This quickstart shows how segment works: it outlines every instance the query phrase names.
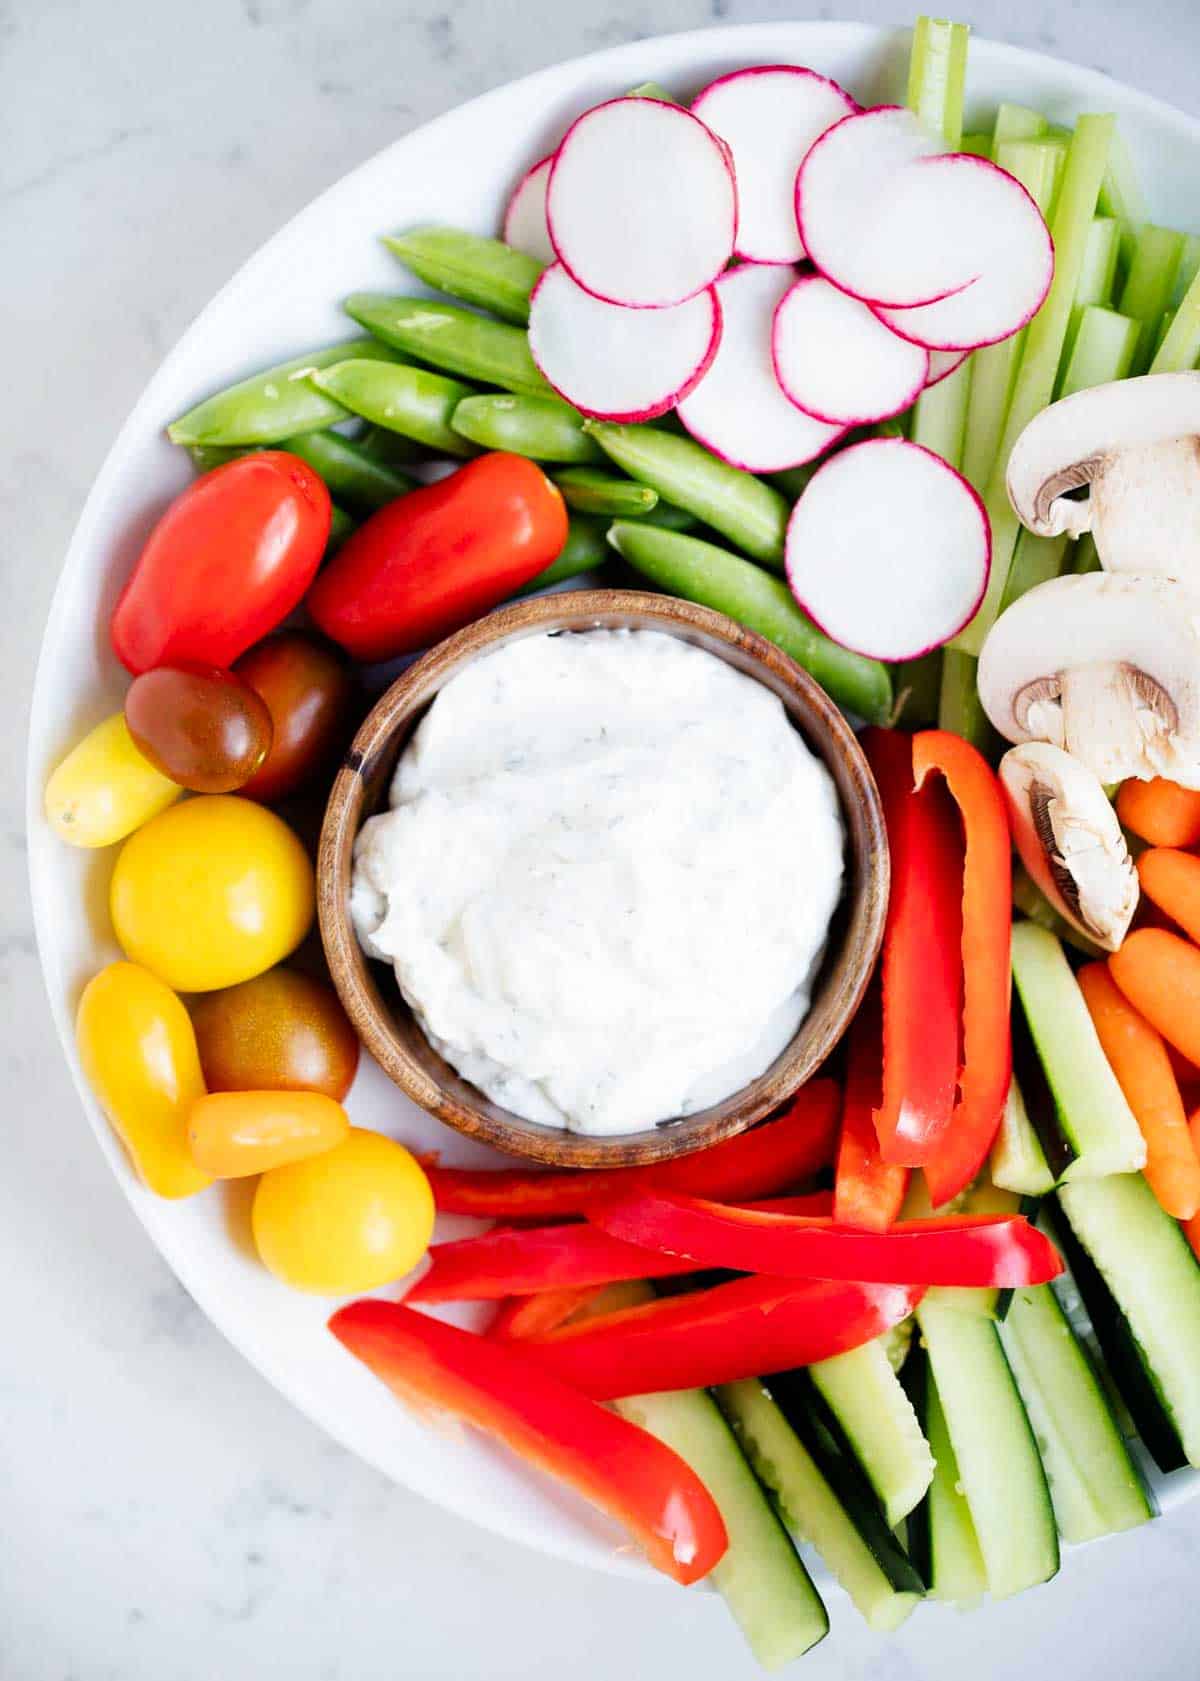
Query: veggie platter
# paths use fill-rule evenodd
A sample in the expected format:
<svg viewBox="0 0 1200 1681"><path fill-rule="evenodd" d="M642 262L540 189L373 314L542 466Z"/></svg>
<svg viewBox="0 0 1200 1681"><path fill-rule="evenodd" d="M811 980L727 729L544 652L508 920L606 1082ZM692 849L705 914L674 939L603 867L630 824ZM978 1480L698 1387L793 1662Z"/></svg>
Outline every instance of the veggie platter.
<svg viewBox="0 0 1200 1681"><path fill-rule="evenodd" d="M399 1480L516 1537L608 1568L630 1537L652 1565L685 1584L711 1576L764 1667L776 1669L820 1641L829 1619L808 1568L818 1558L875 1628L895 1628L927 1597L964 1605L1038 1586L1071 1544L1146 1522L1200 1460L1200 668L1197 634L1200 239L1150 220L1126 143L1199 142L1184 120L1090 77L922 19L903 46L848 26L765 27L642 44L530 79L436 124L333 190L235 280L143 398L90 500L47 632L30 750L34 898L53 1007L97 1132L146 1225L202 1306L296 1403ZM311 827L357 716L405 659L528 588L628 576L711 607L776 641L854 718L884 804L894 883L879 973L837 1056L777 1117L702 1152L650 1168L538 1174L456 1138L403 1100L360 1051L312 946ZM461 123L506 136L485 169L448 143ZM420 1422L431 1405L480 1428L447 1443ZM438 190L399 192L401 224L373 251L402 184L425 168ZM47 698L69 669L71 705Z"/></svg>

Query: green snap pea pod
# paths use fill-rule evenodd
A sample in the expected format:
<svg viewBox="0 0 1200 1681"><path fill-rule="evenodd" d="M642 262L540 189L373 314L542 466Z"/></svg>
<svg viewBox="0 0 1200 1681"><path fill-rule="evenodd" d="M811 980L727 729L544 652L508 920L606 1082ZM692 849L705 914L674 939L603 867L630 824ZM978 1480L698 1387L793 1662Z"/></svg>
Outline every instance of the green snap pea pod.
<svg viewBox="0 0 1200 1681"><path fill-rule="evenodd" d="M646 522L660 528L673 531L685 531L694 530L699 523L693 514L684 509L664 501L660 497L655 507L642 516Z"/></svg>
<svg viewBox="0 0 1200 1681"><path fill-rule="evenodd" d="M469 456L477 453L473 445L451 428L450 419L458 403L471 394L471 387L433 372L405 365L353 359L312 374L313 383L348 410L380 426L409 437L444 455Z"/></svg>
<svg viewBox="0 0 1200 1681"><path fill-rule="evenodd" d="M383 244L423 283L458 299L487 310L507 321L522 325L528 322L530 294L545 265L496 239L471 234L452 227L422 226L399 235L384 238Z"/></svg>
<svg viewBox="0 0 1200 1681"><path fill-rule="evenodd" d="M524 596L572 579L584 573L602 568L612 556L606 538L608 521L579 515L571 518L566 543L554 562L518 592L518 596Z"/></svg>
<svg viewBox="0 0 1200 1681"><path fill-rule="evenodd" d="M320 349L269 368L212 395L173 422L166 430L172 441L183 446L268 446L303 432L327 428L349 418L348 410L308 381L307 373L350 359L370 359L388 363L396 361L395 353L373 339L363 338Z"/></svg>
<svg viewBox="0 0 1200 1681"><path fill-rule="evenodd" d="M806 465L781 470L769 475L768 482L774 486L791 502L799 500L817 470L817 464L811 463Z"/></svg>
<svg viewBox="0 0 1200 1681"><path fill-rule="evenodd" d="M427 453L411 440L402 438L399 434L369 423L363 423L361 430L353 440L359 451L370 459L391 467L405 467L426 457Z"/></svg>
<svg viewBox="0 0 1200 1681"><path fill-rule="evenodd" d="M778 490L742 470L720 461L692 439L643 425L588 421L583 428L619 468L716 530L756 560L782 572L785 532L791 504Z"/></svg>
<svg viewBox="0 0 1200 1681"><path fill-rule="evenodd" d="M333 503L331 513L331 524L325 552L326 557L333 554L357 528L357 522L345 509Z"/></svg>
<svg viewBox="0 0 1200 1681"><path fill-rule="evenodd" d="M416 487L416 480L365 453L359 445L332 431L304 433L281 441L277 447L300 457L320 475L332 495L356 511L370 513ZM204 472L242 455L254 452L260 446L195 446L188 451L198 470Z"/></svg>
<svg viewBox="0 0 1200 1681"><path fill-rule="evenodd" d="M783 581L730 552L696 538L648 526L645 522L615 522L609 529L608 540L634 569L667 593L680 596L723 613L775 643L814 677L840 706L871 723L885 723L893 712L892 682L887 668L882 663L848 651L825 637L800 610Z"/></svg>
<svg viewBox="0 0 1200 1681"><path fill-rule="evenodd" d="M451 374L516 392L545 393L551 389L533 361L525 332L516 326L488 319L458 307L401 295L357 292L344 302L347 313L387 346Z"/></svg>
<svg viewBox="0 0 1200 1681"><path fill-rule="evenodd" d="M487 450L502 450L547 463L587 464L605 461L604 453L585 433L582 416L558 397L493 393L466 396L454 411L451 423L456 433Z"/></svg>
<svg viewBox="0 0 1200 1681"><path fill-rule="evenodd" d="M568 506L574 510L609 518L637 518L653 511L659 500L657 493L650 487L612 473L587 467L572 467L552 475Z"/></svg>

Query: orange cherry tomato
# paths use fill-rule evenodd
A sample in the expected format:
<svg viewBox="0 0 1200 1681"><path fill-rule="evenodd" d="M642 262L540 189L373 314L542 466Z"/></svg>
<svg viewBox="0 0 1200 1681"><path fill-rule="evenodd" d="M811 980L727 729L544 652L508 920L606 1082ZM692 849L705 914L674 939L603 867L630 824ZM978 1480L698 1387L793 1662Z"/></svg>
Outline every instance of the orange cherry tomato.
<svg viewBox="0 0 1200 1681"><path fill-rule="evenodd" d="M332 987L295 970L277 967L239 985L202 995L192 1003L192 1019L208 1089L213 1092L274 1090L315 1091L341 1101L353 1082L359 1058L359 1040Z"/></svg>
<svg viewBox="0 0 1200 1681"><path fill-rule="evenodd" d="M272 717L266 704L252 686L233 673L216 667L160 666L135 678L125 698L125 720L134 743L155 768L180 786L202 793L227 793L241 788L265 761L272 741Z"/></svg>
<svg viewBox="0 0 1200 1681"><path fill-rule="evenodd" d="M192 1103L188 1116L188 1141L194 1162L202 1172L215 1178L245 1177L318 1155L342 1142L349 1134L349 1120L340 1103L317 1092L244 1091L211 1093Z"/></svg>
<svg viewBox="0 0 1200 1681"><path fill-rule="evenodd" d="M492 453L476 459L434 485L413 491L379 510L350 537L314 583L306 602L315 624L359 660L379 661L430 646L506 599L548 566L558 555L567 538L567 515L561 494L534 462L506 453Z"/></svg>
<svg viewBox="0 0 1200 1681"><path fill-rule="evenodd" d="M320 476L297 457L281 451L262 451L229 462L197 478L170 506L154 528L117 603L111 622L111 640L118 659L135 675L162 664L197 664L228 667L239 655L277 626L301 600L319 566L330 530L332 502Z"/></svg>
<svg viewBox="0 0 1200 1681"><path fill-rule="evenodd" d="M253 648L236 664L236 673L260 696L270 714L274 735L266 759L240 790L248 797L270 803L285 797L327 765L341 744L347 723L354 684L341 654L301 632L284 631Z"/></svg>

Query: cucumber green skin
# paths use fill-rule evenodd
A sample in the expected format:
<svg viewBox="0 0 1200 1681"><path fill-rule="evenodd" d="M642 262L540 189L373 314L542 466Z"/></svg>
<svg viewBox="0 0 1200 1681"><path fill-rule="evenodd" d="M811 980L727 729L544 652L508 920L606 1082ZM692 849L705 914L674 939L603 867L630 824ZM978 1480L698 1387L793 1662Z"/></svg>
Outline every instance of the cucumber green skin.
<svg viewBox="0 0 1200 1681"><path fill-rule="evenodd" d="M994 1598L1007 1597L1052 1578L1059 1568L1058 1537L1048 1485L1033 1433L1003 1350L995 1323L989 1318L948 1308L927 1295L918 1306L917 1317L958 1465L959 1475L986 1569L989 1589Z"/></svg>
<svg viewBox="0 0 1200 1681"><path fill-rule="evenodd" d="M351 412L446 455L468 457L479 451L451 427L450 420L459 403L473 392L470 386L420 368L356 359L342 362L312 375L312 382Z"/></svg>
<svg viewBox="0 0 1200 1681"><path fill-rule="evenodd" d="M617 1411L671 1447L692 1467L713 1496L725 1522L730 1546L710 1575L740 1627L757 1661L765 1670L777 1670L802 1655L825 1636L830 1624L822 1601L792 1541L747 1462L725 1418L707 1391L695 1390L634 1397L616 1402Z"/></svg>
<svg viewBox="0 0 1200 1681"><path fill-rule="evenodd" d="M784 583L741 557L696 538L650 526L643 522L615 522L609 532L609 542L633 568L662 590L720 611L773 642L813 676L839 705L872 723L884 723L891 714L892 681L885 665L845 650L822 635L800 610Z"/></svg>
<svg viewBox="0 0 1200 1681"><path fill-rule="evenodd" d="M586 431L614 463L633 478L652 487L662 498L688 511L759 562L781 572L790 503L779 490L748 473L718 459L694 440L656 426L588 421Z"/></svg>
<svg viewBox="0 0 1200 1681"><path fill-rule="evenodd" d="M1000 1330L1001 1340L1040 1446L1060 1534L1070 1543L1079 1543L1142 1524L1155 1514L1085 1348L1078 1341L1049 1284L1037 1288L1014 1290L1008 1315Z"/></svg>
<svg viewBox="0 0 1200 1681"><path fill-rule="evenodd" d="M868 1488L862 1495L862 1507L852 1513L813 1455L809 1441L803 1440L772 1395L757 1379L719 1387L715 1395L752 1467L770 1494L789 1533L814 1547L872 1628L894 1630L911 1614L924 1591L920 1580L887 1528ZM899 1590L880 1563L879 1552L889 1558L894 1574L904 1574L908 1586Z"/></svg>
<svg viewBox="0 0 1200 1681"><path fill-rule="evenodd" d="M517 593L518 598L569 580L587 572L600 569L612 557L606 541L606 522L574 514L570 521L567 540L555 561Z"/></svg>
<svg viewBox="0 0 1200 1681"><path fill-rule="evenodd" d="M485 449L506 451L545 463L584 465L604 463L604 454L583 429L583 420L577 411L557 397L493 393L468 395L454 410L451 423L456 433Z"/></svg>
<svg viewBox="0 0 1200 1681"><path fill-rule="evenodd" d="M918 1343L904 1368L904 1380L935 1459L935 1472L925 1499L910 1517L908 1528L910 1553L933 1598L965 1607L979 1603L988 1588L986 1572L967 1501L961 1490L959 1471L925 1350Z"/></svg>
<svg viewBox="0 0 1200 1681"><path fill-rule="evenodd" d="M1200 1466L1200 1271L1178 1223L1164 1212L1140 1173L1060 1186L1057 1200L1073 1234L1106 1285L1137 1353L1137 1361L1172 1428L1170 1433L1159 1429L1156 1411L1128 1394L1126 1402L1153 1457L1174 1458L1173 1433L1189 1463ZM1093 1324L1103 1347L1105 1332L1094 1317ZM1076 1277L1080 1293L1088 1300L1084 1281ZM1129 1374L1114 1369L1120 1386ZM1147 1412L1145 1426L1138 1405Z"/></svg>
<svg viewBox="0 0 1200 1681"><path fill-rule="evenodd" d="M394 353L372 339L358 339L314 351L270 368L217 392L172 422L166 431L173 442L185 446L264 446L277 444L299 433L327 428L350 418L350 411L304 376L308 370L325 368L349 360L396 361Z"/></svg>
<svg viewBox="0 0 1200 1681"><path fill-rule="evenodd" d="M386 247L424 284L462 301L486 309L506 321L523 326L529 319L529 297L545 265L496 239L471 234L453 227L421 226L383 240Z"/></svg>
<svg viewBox="0 0 1200 1681"><path fill-rule="evenodd" d="M592 468L581 467L567 469L552 476L569 508L582 513L601 516L611 519L643 517L658 505L658 496L654 490L629 479Z"/></svg>
<svg viewBox="0 0 1200 1681"><path fill-rule="evenodd" d="M402 295L357 292L344 302L345 311L386 346L452 375L517 392L548 394L551 388L533 362L525 332L519 327L485 318L454 305L431 302Z"/></svg>
<svg viewBox="0 0 1200 1681"><path fill-rule="evenodd" d="M894 1530L923 1498L935 1469L933 1459L909 1399L893 1369L882 1341L878 1339L808 1368L815 1410L842 1450L857 1463L876 1494L888 1526Z"/></svg>

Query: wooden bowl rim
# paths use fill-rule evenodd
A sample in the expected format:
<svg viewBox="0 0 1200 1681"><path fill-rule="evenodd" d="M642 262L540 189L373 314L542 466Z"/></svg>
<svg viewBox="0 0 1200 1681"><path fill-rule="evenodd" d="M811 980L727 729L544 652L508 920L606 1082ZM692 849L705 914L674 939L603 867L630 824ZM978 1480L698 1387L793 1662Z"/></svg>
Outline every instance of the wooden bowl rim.
<svg viewBox="0 0 1200 1681"><path fill-rule="evenodd" d="M854 733L824 690L777 646L717 612L680 599L631 590L582 590L542 596L504 607L444 640L411 665L382 695L357 732L332 785L319 840L317 874L319 930L333 982L362 1042L392 1081L417 1105L456 1130L518 1157L558 1167L611 1167L667 1160L733 1137L787 1102L831 1054L862 999L882 943L891 871L879 792ZM530 1122L495 1104L460 1077L430 1046L401 999L397 1015L380 994L350 921L349 890L353 843L365 817L369 784L385 773L388 781L404 742L446 681L466 664L508 641L550 630L578 631L623 627L660 629L715 653L780 695L791 720L834 775L847 834L848 872L843 939L827 954L809 1011L784 1051L757 1079L719 1104L641 1132L604 1136L583 1135ZM425 1048L417 1055L405 1040L406 1034Z"/></svg>

